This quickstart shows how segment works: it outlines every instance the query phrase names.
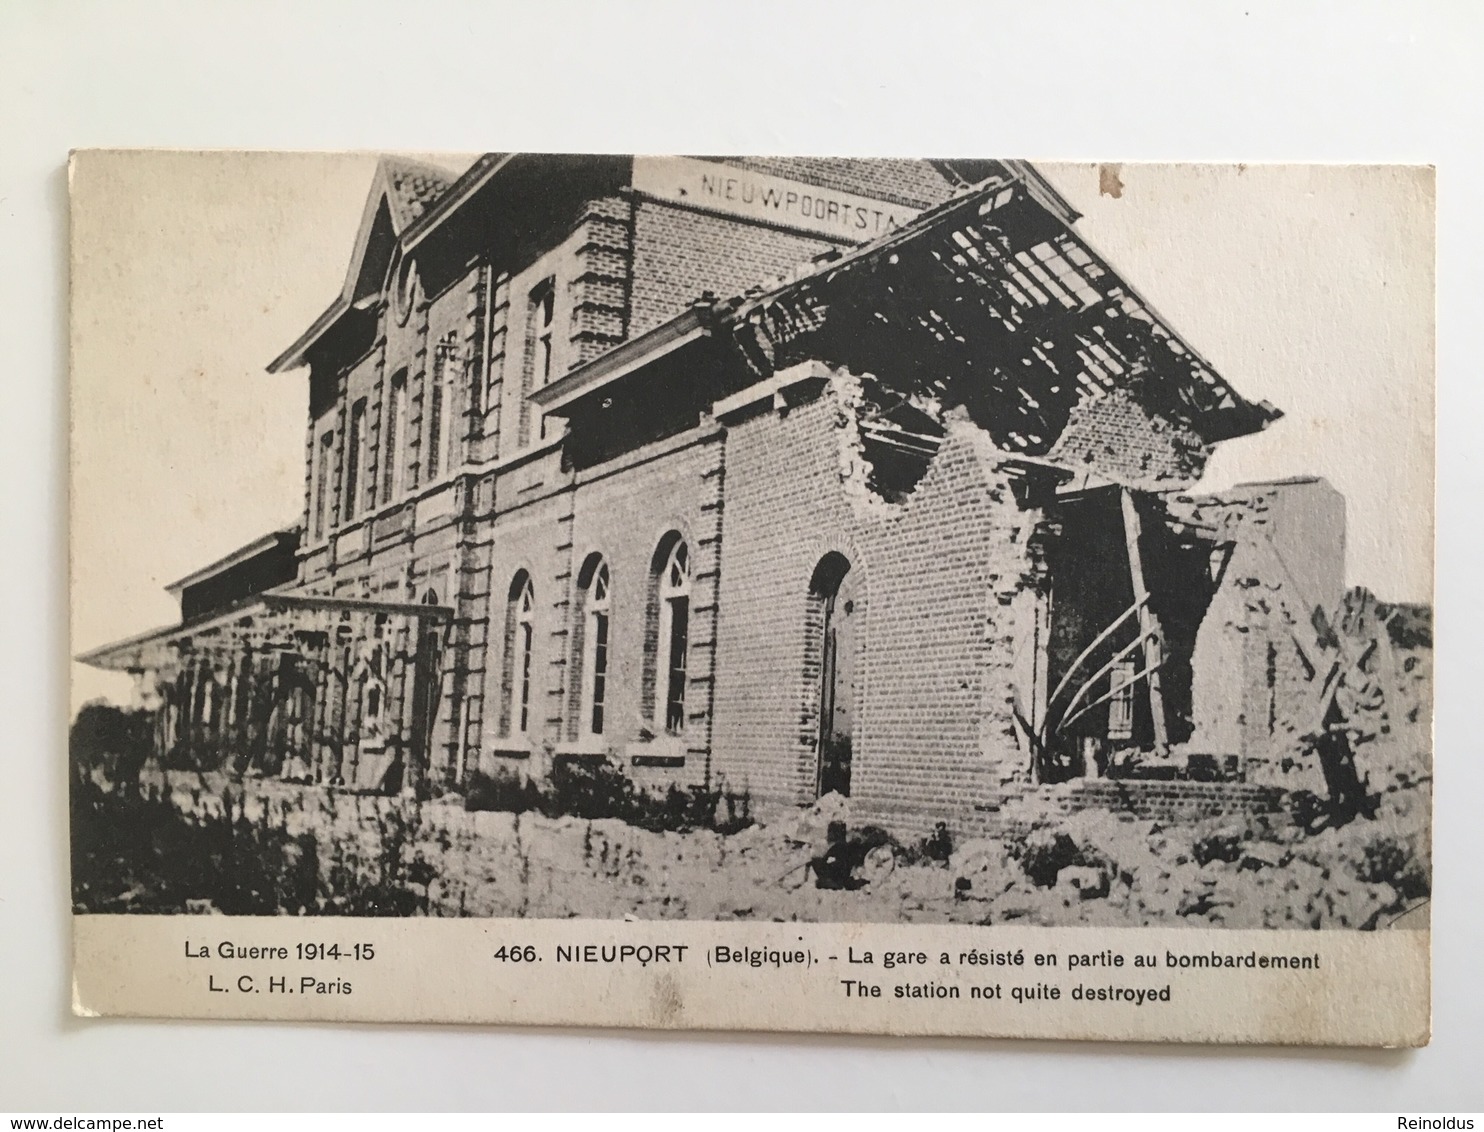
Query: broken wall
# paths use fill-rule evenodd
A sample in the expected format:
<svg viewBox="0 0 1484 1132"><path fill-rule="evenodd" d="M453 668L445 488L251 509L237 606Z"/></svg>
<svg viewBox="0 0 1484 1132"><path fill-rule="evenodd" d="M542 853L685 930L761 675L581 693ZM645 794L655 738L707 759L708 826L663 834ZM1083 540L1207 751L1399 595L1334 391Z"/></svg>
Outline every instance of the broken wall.
<svg viewBox="0 0 1484 1132"><path fill-rule="evenodd" d="M969 813L1028 770L1029 760L1016 743L1014 702L1033 702L1037 679L1034 642L1040 565L1032 545L1039 514L1020 509L999 452L984 432L966 421L949 421L948 435L918 484L901 503L887 503L869 489L854 413L856 380L807 362L779 377L826 382L819 397L795 405L771 396L727 422L726 477L714 762L723 777L763 799L800 803L813 800L818 756L818 671L807 652L809 585L818 562L831 552L843 555L859 574L858 615L863 617L853 690L857 707L851 794L857 812L880 816Z"/></svg>
<svg viewBox="0 0 1484 1132"><path fill-rule="evenodd" d="M1197 635L1192 660L1192 694L1195 731L1187 747L1191 753L1240 756L1248 779L1309 788L1306 769L1295 760L1303 734L1319 722L1314 716L1322 679L1319 639L1314 626L1314 610L1335 611L1344 593L1345 513L1343 496L1322 479L1310 478L1242 485L1209 496L1176 498L1171 504L1171 513L1207 528L1224 549L1213 554L1213 570L1221 570L1220 583Z"/></svg>
<svg viewBox="0 0 1484 1132"><path fill-rule="evenodd" d="M1082 400L1071 411L1065 428L1047 453L1046 459L1078 475L1090 474L1138 490L1157 491L1195 482L1201 476L1213 448L1187 427L1168 421L1143 407L1132 389L1119 389L1105 395Z"/></svg>

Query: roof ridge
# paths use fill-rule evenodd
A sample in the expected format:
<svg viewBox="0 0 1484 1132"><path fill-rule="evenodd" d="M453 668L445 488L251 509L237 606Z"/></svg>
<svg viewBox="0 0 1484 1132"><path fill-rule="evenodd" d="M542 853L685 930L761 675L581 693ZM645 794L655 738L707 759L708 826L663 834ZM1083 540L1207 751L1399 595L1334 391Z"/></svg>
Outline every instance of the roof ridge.
<svg viewBox="0 0 1484 1132"><path fill-rule="evenodd" d="M398 165L410 170L430 175L452 184L458 175L442 166L417 158L395 153L384 153L377 156L379 162L386 166Z"/></svg>
<svg viewBox="0 0 1484 1132"><path fill-rule="evenodd" d="M411 225L451 188L457 178L453 173L438 166L413 158L392 154L383 154L378 160L378 179L384 182L395 226L399 234Z"/></svg>

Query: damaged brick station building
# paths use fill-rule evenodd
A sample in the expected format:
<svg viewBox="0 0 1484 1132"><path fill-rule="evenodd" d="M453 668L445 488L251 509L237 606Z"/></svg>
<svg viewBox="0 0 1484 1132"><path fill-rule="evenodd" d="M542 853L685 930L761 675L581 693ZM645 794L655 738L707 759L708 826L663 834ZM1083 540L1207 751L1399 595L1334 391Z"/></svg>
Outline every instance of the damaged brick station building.
<svg viewBox="0 0 1484 1132"><path fill-rule="evenodd" d="M1312 616L1343 593L1344 500L1321 480L1289 480L1200 495L1195 487L1216 444L1264 429L1279 411L1244 399L1077 234L1077 215L1035 168L1020 162L725 158L562 157L487 154L454 181L435 168L388 157L379 166L340 296L269 368L308 371L304 520L178 583L183 623L87 654L87 663L135 672L159 712L158 745L248 771L381 792L458 787L474 774L546 777L559 760L609 758L642 787L704 786L797 805L837 791L859 812L905 827L986 828L1029 798L1193 815L1267 805L1310 772L1296 754L1321 694Z"/></svg>

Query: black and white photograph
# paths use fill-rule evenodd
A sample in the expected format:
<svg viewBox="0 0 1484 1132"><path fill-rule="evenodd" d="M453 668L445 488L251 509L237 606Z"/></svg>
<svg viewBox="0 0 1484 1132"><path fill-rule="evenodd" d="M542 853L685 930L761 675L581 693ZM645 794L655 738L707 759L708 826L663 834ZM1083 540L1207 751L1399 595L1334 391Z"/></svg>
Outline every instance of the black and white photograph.
<svg viewBox="0 0 1484 1132"><path fill-rule="evenodd" d="M81 151L73 156L71 887L75 914L727 921L1382 931L1426 930L1432 889L1432 170L1405 166L1053 164L1007 159Z"/></svg>
<svg viewBox="0 0 1484 1132"><path fill-rule="evenodd" d="M1444 0L1333 6L1308 0L779 4L302 0L0 3L0 230L3 234L6 788L0 792L0 1125L191 1132L270 1112L285 1127L485 1121L529 1112L828 1113L1035 1113L1042 1124L1188 1126L1194 1112L1428 1132L1479 1126L1480 912L1473 707L1479 673L1482 356L1484 13Z"/></svg>

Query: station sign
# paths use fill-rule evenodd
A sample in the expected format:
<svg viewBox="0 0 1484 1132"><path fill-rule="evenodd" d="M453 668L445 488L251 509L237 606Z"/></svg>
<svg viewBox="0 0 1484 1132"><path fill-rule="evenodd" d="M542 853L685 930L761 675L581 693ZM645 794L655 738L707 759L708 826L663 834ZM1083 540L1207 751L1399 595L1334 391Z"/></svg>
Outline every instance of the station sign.
<svg viewBox="0 0 1484 1132"><path fill-rule="evenodd" d="M633 169L633 188L646 195L700 209L801 231L845 243L864 243L886 234L915 218L922 210L803 182L694 158L636 156Z"/></svg>

